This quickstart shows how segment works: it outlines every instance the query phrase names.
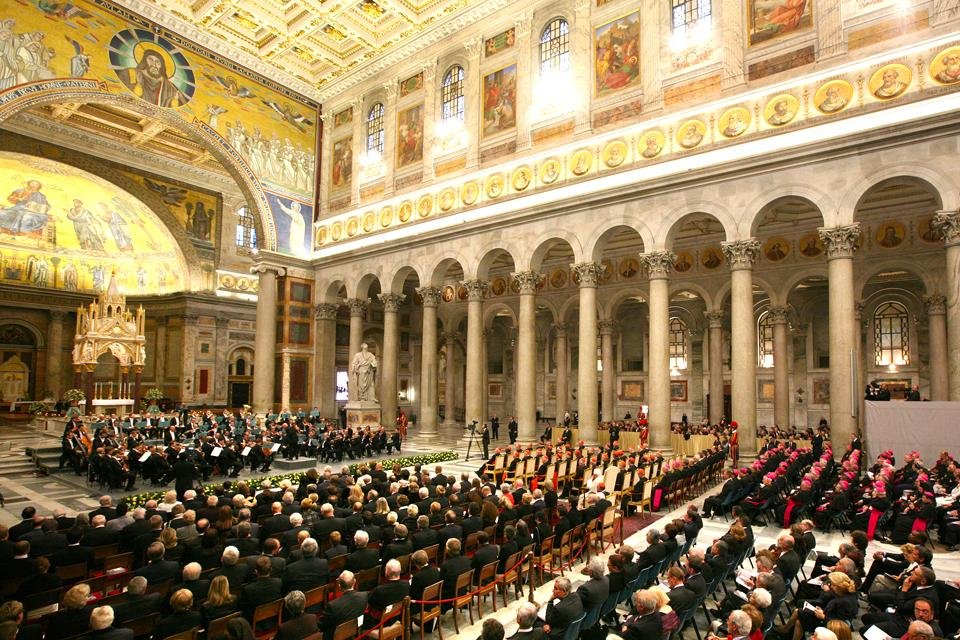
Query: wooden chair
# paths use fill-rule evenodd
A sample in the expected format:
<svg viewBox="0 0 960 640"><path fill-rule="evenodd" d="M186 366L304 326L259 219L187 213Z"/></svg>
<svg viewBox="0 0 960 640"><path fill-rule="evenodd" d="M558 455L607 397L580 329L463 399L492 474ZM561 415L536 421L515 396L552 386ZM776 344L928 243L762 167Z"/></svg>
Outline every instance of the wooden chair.
<svg viewBox="0 0 960 640"><path fill-rule="evenodd" d="M356 619L352 619L338 625L334 631L333 640L349 640L357 636L358 632L358 625Z"/></svg>
<svg viewBox="0 0 960 640"><path fill-rule="evenodd" d="M561 577L564 575L564 564L570 561L572 545L572 537L575 529L570 529L562 534L561 538L558 545L553 545L552 552L553 557L551 561L553 567L559 568Z"/></svg>
<svg viewBox="0 0 960 640"><path fill-rule="evenodd" d="M146 616L129 620L123 623L123 627L133 630L135 638L148 637L152 634L160 618L159 612Z"/></svg>
<svg viewBox="0 0 960 640"><path fill-rule="evenodd" d="M472 604L473 598L470 592L472 588L473 569L458 575L455 586L455 595L452 604L454 622L456 633L460 633L458 620L459 616L459 612L462 607L467 606L471 627L474 623Z"/></svg>
<svg viewBox="0 0 960 640"><path fill-rule="evenodd" d="M355 574L357 591L370 591L379 584L381 567L378 565L367 569L359 571Z"/></svg>
<svg viewBox="0 0 960 640"><path fill-rule="evenodd" d="M347 553L328 559L328 571L331 578L335 578L344 569L347 557Z"/></svg>
<svg viewBox="0 0 960 640"><path fill-rule="evenodd" d="M404 554L406 555L399 556L395 558L400 564L401 568L401 579L409 578L410 573L409 568L411 554Z"/></svg>
<svg viewBox="0 0 960 640"><path fill-rule="evenodd" d="M554 561L553 548L554 536L549 536L541 542L539 554L535 553L533 559L534 569L539 573L540 587L544 582L544 570L549 565L551 574L556 567Z"/></svg>
<svg viewBox="0 0 960 640"><path fill-rule="evenodd" d="M161 601L165 600L173 584L173 578L157 583L148 583L144 593L159 593L161 597Z"/></svg>
<svg viewBox="0 0 960 640"><path fill-rule="evenodd" d="M241 616L242 612L238 611L231 614L212 620L208 625L206 631L206 638L212 640L216 640L226 635L227 623L232 619Z"/></svg>
<svg viewBox="0 0 960 640"><path fill-rule="evenodd" d="M191 629L169 636L162 640L197 640L199 629L198 625Z"/></svg>
<svg viewBox="0 0 960 640"><path fill-rule="evenodd" d="M463 547L464 556L465 555L472 557L480 545L478 540L479 532L473 532L468 535L464 542Z"/></svg>
<svg viewBox="0 0 960 640"><path fill-rule="evenodd" d="M497 604L496 600L497 586L496 579L499 560L494 560L482 566L479 573L477 589L475 594L477 605L478 616L481 620L484 614L482 612L482 603L488 593L492 593L493 600L492 607L492 612L497 611Z"/></svg>
<svg viewBox="0 0 960 640"><path fill-rule="evenodd" d="M259 605L254 611L251 623L256 640L271 640L277 633L279 629L281 615L283 610L284 602L282 598L265 604ZM268 623L263 625L259 623Z"/></svg>
<svg viewBox="0 0 960 640"><path fill-rule="evenodd" d="M115 569L122 568L127 571L131 571L133 569L134 559L133 551L109 556L104 559L104 571L108 572Z"/></svg>
<svg viewBox="0 0 960 640"><path fill-rule="evenodd" d="M616 534L618 521L622 525L622 520L617 516L618 512L616 506L610 506L605 511L601 520L600 529L600 536L601 550L605 551L607 547L607 541L612 545L616 543Z"/></svg>
<svg viewBox="0 0 960 640"><path fill-rule="evenodd" d="M505 564L505 572L501 574L499 573L495 576L498 582L501 590L504 604L507 605L507 589L508 585L513 584L515 589L515 597L519 600L522 594L521 592L520 575L521 575L520 566L516 566L520 558L520 552L518 551L507 557Z"/></svg>
<svg viewBox="0 0 960 640"><path fill-rule="evenodd" d="M62 580L64 584L68 584L82 580L87 577L88 568L86 562L81 562L68 565L61 565L56 568L56 573Z"/></svg>
<svg viewBox="0 0 960 640"><path fill-rule="evenodd" d="M423 550L426 554L428 558L428 564L438 566L438 562L437 559L439 551L439 544L435 544L424 548Z"/></svg>
<svg viewBox="0 0 960 640"><path fill-rule="evenodd" d="M440 604L424 604L427 602L433 602L440 599L443 581L439 581L423 589L422 600L419 604L419 611L410 615L410 622L420 627L420 640L424 640L424 626L429 622L435 620L435 624L438 634L439 640L443 640L441 627L439 619L441 614L441 609Z"/></svg>
<svg viewBox="0 0 960 640"><path fill-rule="evenodd" d="M409 614L409 597L405 597L401 603L393 605L379 620L382 625L379 629L371 629L368 636L374 640L394 640L398 638L403 638L409 626L408 618Z"/></svg>
<svg viewBox="0 0 960 640"><path fill-rule="evenodd" d="M327 602L328 585L322 585L305 592L305 605L304 610L310 613L317 613L322 606ZM317 610L310 610L314 608Z"/></svg>
<svg viewBox="0 0 960 640"><path fill-rule="evenodd" d="M108 557L118 554L120 549L119 543L112 543L109 544L92 547L94 560L94 568L103 568L104 560Z"/></svg>

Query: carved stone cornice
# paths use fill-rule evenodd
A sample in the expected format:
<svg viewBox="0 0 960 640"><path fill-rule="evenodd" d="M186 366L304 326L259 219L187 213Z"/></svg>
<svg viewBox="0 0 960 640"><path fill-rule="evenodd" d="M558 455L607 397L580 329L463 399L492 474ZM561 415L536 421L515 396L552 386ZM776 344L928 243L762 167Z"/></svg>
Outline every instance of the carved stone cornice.
<svg viewBox="0 0 960 640"><path fill-rule="evenodd" d="M436 287L426 286L415 289L416 293L421 297L423 306L426 307L437 307L441 299L441 290Z"/></svg>
<svg viewBox="0 0 960 640"><path fill-rule="evenodd" d="M314 306L315 315L316 320L336 320L338 309L338 305L330 303L321 303Z"/></svg>
<svg viewBox="0 0 960 640"><path fill-rule="evenodd" d="M931 225L939 231L943 237L946 246L951 246L960 244L960 212L954 211L939 211L934 216Z"/></svg>
<svg viewBox="0 0 960 640"><path fill-rule="evenodd" d="M789 320L789 307L783 306L773 306L768 309L767 314L773 324L787 324Z"/></svg>
<svg viewBox="0 0 960 640"><path fill-rule="evenodd" d="M475 279L460 283L467 289L468 295L467 297L468 301L482 301L489 287L489 282L483 280Z"/></svg>
<svg viewBox="0 0 960 640"><path fill-rule="evenodd" d="M947 299L945 295L939 294L932 294L927 296L924 296L923 301L926 312L929 315L944 315L946 311L946 307Z"/></svg>
<svg viewBox="0 0 960 640"><path fill-rule="evenodd" d="M378 295L378 299L384 306L384 311L387 313L396 313L399 309L400 306L406 298L405 294L382 293Z"/></svg>
<svg viewBox="0 0 960 640"><path fill-rule="evenodd" d="M351 298L344 301L344 304L349 307L351 317L365 317L367 308L369 301L368 299Z"/></svg>
<svg viewBox="0 0 960 640"><path fill-rule="evenodd" d="M531 30L532 20L532 12L528 11L522 11L515 14L514 19L515 36L516 36L517 41L529 35Z"/></svg>
<svg viewBox="0 0 960 640"><path fill-rule="evenodd" d="M713 310L709 311L705 311L704 316L708 323L709 328L722 328L724 313L720 310Z"/></svg>
<svg viewBox="0 0 960 640"><path fill-rule="evenodd" d="M182 323L185 327L188 326L197 326L199 320L199 316L194 314L185 314L181 317Z"/></svg>
<svg viewBox="0 0 960 640"><path fill-rule="evenodd" d="M579 284L580 288L596 288L604 269L602 264L594 262L575 263L572 267L575 274L579 279Z"/></svg>
<svg viewBox="0 0 960 640"><path fill-rule="evenodd" d="M533 271L525 271L512 273L511 277L518 287L520 295L532 295L536 294L537 286L541 279L541 274Z"/></svg>
<svg viewBox="0 0 960 640"><path fill-rule="evenodd" d="M619 327L619 325L616 321L612 320L603 320L598 322L599 335L612 335L616 333Z"/></svg>
<svg viewBox="0 0 960 640"><path fill-rule="evenodd" d="M387 101L392 101L396 98L398 91L398 80L395 78L389 82L383 83L382 87Z"/></svg>
<svg viewBox="0 0 960 640"><path fill-rule="evenodd" d="M721 249L731 270L747 269L751 269L759 256L761 248L760 242L753 238L721 243Z"/></svg>
<svg viewBox="0 0 960 640"><path fill-rule="evenodd" d="M474 59L479 57L483 49L483 38L474 38L463 43L466 55L470 59Z"/></svg>
<svg viewBox="0 0 960 640"><path fill-rule="evenodd" d="M818 234L825 247L826 255L828 260L843 258L852 258L857 248L861 233L861 226L859 222L850 225L838 227L822 227L818 229Z"/></svg>
<svg viewBox="0 0 960 640"><path fill-rule="evenodd" d="M455 344L460 338L460 334L457 332L444 332L442 335L445 344L451 346Z"/></svg>
<svg viewBox="0 0 960 640"><path fill-rule="evenodd" d="M286 275L286 269L278 265L265 263L257 263L250 268L250 273L259 276L268 273L273 273L278 277L282 277Z"/></svg>
<svg viewBox="0 0 960 640"><path fill-rule="evenodd" d="M663 251L655 251L640 255L640 262L647 268L649 279L653 280L669 278L677 258L676 254L668 250Z"/></svg>

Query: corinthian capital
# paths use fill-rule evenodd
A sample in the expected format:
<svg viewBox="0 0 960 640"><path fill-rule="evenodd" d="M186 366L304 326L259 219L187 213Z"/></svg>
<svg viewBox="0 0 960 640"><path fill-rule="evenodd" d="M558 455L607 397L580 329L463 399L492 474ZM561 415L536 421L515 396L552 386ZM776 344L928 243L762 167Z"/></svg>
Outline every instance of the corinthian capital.
<svg viewBox="0 0 960 640"><path fill-rule="evenodd" d="M541 274L533 271L511 273L511 276L518 287L521 295L527 295L536 293L537 286L541 279Z"/></svg>
<svg viewBox="0 0 960 640"><path fill-rule="evenodd" d="M489 287L489 282L482 280L476 279L463 282L462 285L467 288L468 296L468 301L482 301Z"/></svg>
<svg viewBox="0 0 960 640"><path fill-rule="evenodd" d="M598 327L600 335L613 335L617 330L619 325L616 321L612 320L603 320L598 323Z"/></svg>
<svg viewBox="0 0 960 640"><path fill-rule="evenodd" d="M932 294L923 298L925 309L928 315L945 315L947 299L945 295L939 294Z"/></svg>
<svg viewBox="0 0 960 640"><path fill-rule="evenodd" d="M724 315L723 311L719 310L704 311L704 316L708 322L708 326L711 328L721 328L723 323Z"/></svg>
<svg viewBox="0 0 960 640"><path fill-rule="evenodd" d="M328 303L320 303L315 306L315 318L318 320L332 320L336 319L338 307L337 305Z"/></svg>
<svg viewBox="0 0 960 640"><path fill-rule="evenodd" d="M819 236L824 245L828 259L845 258L852 258L853 255L857 248L861 233L861 227L859 223L856 223L845 226L828 228L824 227L818 229Z"/></svg>
<svg viewBox="0 0 960 640"><path fill-rule="evenodd" d="M378 295L378 299L384 306L384 311L394 313L398 311L399 307L407 297L403 294L383 293Z"/></svg>
<svg viewBox="0 0 960 640"><path fill-rule="evenodd" d="M416 289L416 293L420 296L423 301L423 306L428 307L428 306L435 307L439 304L441 297L441 290L435 287L425 286Z"/></svg>
<svg viewBox="0 0 960 640"><path fill-rule="evenodd" d="M656 251L640 255L641 262L647 269L650 280L669 278L677 259L676 253L668 250L663 251Z"/></svg>
<svg viewBox="0 0 960 640"><path fill-rule="evenodd" d="M939 211L934 216L931 226L937 229L942 234L945 244L948 246L960 244L960 212L952 211Z"/></svg>
<svg viewBox="0 0 960 640"><path fill-rule="evenodd" d="M787 324L789 317L789 308L785 306L773 306L768 309L768 316L773 324Z"/></svg>
<svg viewBox="0 0 960 640"><path fill-rule="evenodd" d="M345 304L349 307L351 316L365 317L369 299L362 299L354 298L345 300Z"/></svg>
<svg viewBox="0 0 960 640"><path fill-rule="evenodd" d="M603 272L603 264L592 262L576 263L572 267L574 273L579 280L579 285L581 288L586 287L597 287L601 276Z"/></svg>
<svg viewBox="0 0 960 640"><path fill-rule="evenodd" d="M731 270L746 269L751 269L759 256L761 247L760 242L753 238L738 240L730 242L725 242L721 244L721 248L726 260L730 266Z"/></svg>

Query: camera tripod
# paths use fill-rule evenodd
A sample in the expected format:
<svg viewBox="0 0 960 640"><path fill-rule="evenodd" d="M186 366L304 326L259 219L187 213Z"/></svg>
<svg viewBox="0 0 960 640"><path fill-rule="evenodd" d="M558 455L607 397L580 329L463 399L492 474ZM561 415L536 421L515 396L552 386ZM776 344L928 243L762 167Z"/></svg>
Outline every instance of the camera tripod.
<svg viewBox="0 0 960 640"><path fill-rule="evenodd" d="M475 443L478 447L478 451L482 450L482 444L477 440L476 429L476 422L467 426L468 431L469 429L468 446L464 462L469 461L472 447Z"/></svg>

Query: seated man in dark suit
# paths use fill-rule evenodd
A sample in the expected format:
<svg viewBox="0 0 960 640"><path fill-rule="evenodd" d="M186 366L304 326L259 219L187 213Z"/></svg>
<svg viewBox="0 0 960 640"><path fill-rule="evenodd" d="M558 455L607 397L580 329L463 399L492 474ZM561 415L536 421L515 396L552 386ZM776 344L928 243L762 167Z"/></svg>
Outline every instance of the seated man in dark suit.
<svg viewBox="0 0 960 640"><path fill-rule="evenodd" d="M301 545L302 559L287 565L283 574L283 587L285 591L297 590L302 591L307 591L327 583L329 579L329 572L326 558L317 558L319 547L317 541L312 538L307 538Z"/></svg>
<svg viewBox="0 0 960 640"><path fill-rule="evenodd" d="M146 555L148 563L135 571L135 575L147 578L148 582L155 584L176 577L180 570L179 564L175 561L171 560L164 560L164 556L165 548L162 542L157 541L150 544L146 550Z"/></svg>
<svg viewBox="0 0 960 640"><path fill-rule="evenodd" d="M251 536L251 523L247 522L242 522L237 525L237 534L235 538L228 538L226 542L226 546L233 546L237 548L240 557L246 557L258 554L260 550L260 540Z"/></svg>
<svg viewBox="0 0 960 640"><path fill-rule="evenodd" d="M271 602L278 599L282 596L282 582L280 578L272 576L272 567L269 556L262 556L257 559L256 566L256 579L242 588L240 599L240 607L247 619L251 619L257 606Z"/></svg>
<svg viewBox="0 0 960 640"><path fill-rule="evenodd" d="M410 584L406 581L400 581L401 569L399 561L391 558L386 564L384 569L385 575L385 581L369 592L368 603L368 612L377 612L376 614L365 616L364 623L364 629L374 628L388 607L399 605L410 592Z"/></svg>
<svg viewBox="0 0 960 640"><path fill-rule="evenodd" d="M679 615L692 607L696 604L697 597L694 592L684 585L684 570L679 567L674 566L668 571L667 578L667 582L670 588L667 594L670 605Z"/></svg>
<svg viewBox="0 0 960 640"><path fill-rule="evenodd" d="M233 546L227 546L221 554L221 567L214 572L212 578L221 575L226 577L231 587L237 589L244 584L255 577L248 564L239 561L240 555L238 549Z"/></svg>
<svg viewBox="0 0 960 640"><path fill-rule="evenodd" d="M582 571L591 579L579 586L575 593L580 598L584 611L589 611L602 605L609 595L610 591L609 579L605 574L605 564L601 557L593 557Z"/></svg>
<svg viewBox="0 0 960 640"><path fill-rule="evenodd" d="M324 552L324 557L328 560L340 555L347 555L349 551L348 547L342 543L342 534L338 531L334 531L329 534L330 547Z"/></svg>
<svg viewBox="0 0 960 640"><path fill-rule="evenodd" d="M187 589L181 589L173 593L169 601L172 611L170 615L161 618L152 632L158 638L163 638L183 632L199 626L202 622L201 612L193 610L193 594Z"/></svg>
<svg viewBox="0 0 960 640"><path fill-rule="evenodd" d="M136 576L131 579L127 586L126 600L118 603L113 607L114 620L119 624L136 618L147 616L160 611L162 595L158 593L145 593L149 582L142 576Z"/></svg>
<svg viewBox="0 0 960 640"><path fill-rule="evenodd" d="M644 640L657 639L663 637L662 614L657 609L657 598L650 590L642 589L633 593L633 603L637 614L628 616L620 628L620 635L625 640Z"/></svg>
<svg viewBox="0 0 960 640"><path fill-rule="evenodd" d="M473 581L475 585L479 583L479 576L482 569L485 565L498 560L499 556L499 549L498 545L489 543L489 537L485 531L479 531L477 537L479 546L473 556L471 562L471 567L474 571L474 576Z"/></svg>
<svg viewBox="0 0 960 640"><path fill-rule="evenodd" d="M206 599L210 584L210 580L205 578L201 578L202 566L196 562L191 562L184 566L182 573L182 582L174 585L171 591L175 592L181 589L187 589L192 593L194 602L199 603Z"/></svg>
<svg viewBox="0 0 960 640"><path fill-rule="evenodd" d="M345 568L352 572L357 572L380 565L380 560L378 550L367 548L369 537L368 531L360 530L354 534L355 551L347 556Z"/></svg>
<svg viewBox="0 0 960 640"><path fill-rule="evenodd" d="M430 565L426 552L422 550L418 550L411 555L411 562L410 566L412 574L409 593L411 600L417 600L422 599L424 589L438 582L442 581L442 577L438 568Z"/></svg>
<svg viewBox="0 0 960 640"><path fill-rule="evenodd" d="M420 515L417 519L417 530L412 537L412 547L414 551L432 546L439 543L439 533L431 528L429 522L429 517L425 515Z"/></svg>
<svg viewBox="0 0 960 640"><path fill-rule="evenodd" d="M456 594L456 583L460 575L471 570L471 558L461 555L462 546L460 540L452 538L446 542L445 551L445 559L440 568L441 577L444 582L442 589L442 597L445 599L453 598ZM447 610L452 606L448 603L441 606L443 610Z"/></svg>
<svg viewBox="0 0 960 640"><path fill-rule="evenodd" d="M571 593L571 582L566 576L555 579L553 588L552 599L546 604L544 631L551 638L555 640L562 638L570 624L583 616L584 611L580 597L575 593Z"/></svg>
<svg viewBox="0 0 960 640"><path fill-rule="evenodd" d="M383 546L381 556L383 562L409 554L413 551L412 544L408 538L408 531L407 526L401 523L394 524L394 539Z"/></svg>
<svg viewBox="0 0 960 640"><path fill-rule="evenodd" d="M115 613L112 607L108 605L95 608L91 613L90 618L90 631L85 638L100 640L133 640L134 636L133 630L124 628L114 628Z"/></svg>
<svg viewBox="0 0 960 640"><path fill-rule="evenodd" d="M539 625L537 617L538 610L535 604L527 602L521 605L518 610L516 620L518 626L518 630L514 635L510 636L508 640L547 640L547 635Z"/></svg>
<svg viewBox="0 0 960 640"><path fill-rule="evenodd" d="M66 547L54 553L50 558L51 564L56 567L64 566L81 563L86 563L88 568L93 564L94 556L93 550L89 547L80 545L82 535L79 530L74 529L67 532L66 537Z"/></svg>
<svg viewBox="0 0 960 640"><path fill-rule="evenodd" d="M324 640L331 640L337 626L342 623L359 617L366 609L368 596L367 592L358 592L354 590L355 584L355 577L351 571L344 570L337 579L342 595L326 603L320 623L324 627Z"/></svg>
<svg viewBox="0 0 960 640"><path fill-rule="evenodd" d="M316 632L318 628L316 615L304 612L306 598L303 592L299 590L292 590L284 597L284 602L287 613L277 635L275 640L301 640Z"/></svg>

